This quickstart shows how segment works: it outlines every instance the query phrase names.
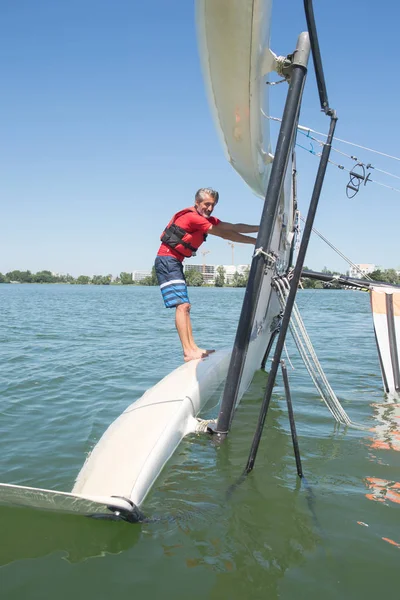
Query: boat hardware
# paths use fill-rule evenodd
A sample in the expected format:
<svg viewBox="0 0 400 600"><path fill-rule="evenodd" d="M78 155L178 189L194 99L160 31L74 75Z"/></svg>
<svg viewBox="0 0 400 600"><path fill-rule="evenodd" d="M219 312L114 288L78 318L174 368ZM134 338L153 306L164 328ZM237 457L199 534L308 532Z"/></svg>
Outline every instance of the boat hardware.
<svg viewBox="0 0 400 600"><path fill-rule="evenodd" d="M349 182L346 187L346 194L349 199L354 198L359 191L361 183L363 182L365 186L370 179L371 173L366 174L366 167L367 169L371 168L371 165L365 165L361 162L357 162L349 173L350 177ZM354 169L360 169L360 172L358 172Z"/></svg>

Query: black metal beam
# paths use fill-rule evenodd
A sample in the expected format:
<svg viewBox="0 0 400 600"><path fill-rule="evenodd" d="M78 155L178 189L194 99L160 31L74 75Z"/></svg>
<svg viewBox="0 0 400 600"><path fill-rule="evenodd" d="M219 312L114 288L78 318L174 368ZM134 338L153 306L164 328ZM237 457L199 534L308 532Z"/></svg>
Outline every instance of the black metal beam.
<svg viewBox="0 0 400 600"><path fill-rule="evenodd" d="M303 477L303 473L300 454L293 410L290 388L286 365L282 359L281 363L281 367L284 384L286 399L287 403L289 420L294 451L295 457L298 476L301 478Z"/></svg>
<svg viewBox="0 0 400 600"><path fill-rule="evenodd" d="M318 89L321 107L324 112L329 116L333 116L333 110L329 108L329 104L323 68L315 20L312 0L304 0L304 6L310 41L312 54Z"/></svg>
<svg viewBox="0 0 400 600"><path fill-rule="evenodd" d="M343 275L338 276L324 273L304 270L302 272L302 277L326 282L330 282L334 280L339 282L340 284L347 285L359 288L368 288L375 287L386 286L394 287L400 289L400 285L396 285L386 282L372 280L353 278Z"/></svg>
<svg viewBox="0 0 400 600"><path fill-rule="evenodd" d="M293 148L302 96L307 72L307 65L309 53L309 41L307 33L302 33L299 37L293 62L289 88L288 92L275 154L265 200L256 246L269 254L271 250L271 243L286 171L290 155ZM236 404L259 297L265 269L265 256L256 253L253 257L248 281L233 349L217 423L214 433L224 437L228 433Z"/></svg>

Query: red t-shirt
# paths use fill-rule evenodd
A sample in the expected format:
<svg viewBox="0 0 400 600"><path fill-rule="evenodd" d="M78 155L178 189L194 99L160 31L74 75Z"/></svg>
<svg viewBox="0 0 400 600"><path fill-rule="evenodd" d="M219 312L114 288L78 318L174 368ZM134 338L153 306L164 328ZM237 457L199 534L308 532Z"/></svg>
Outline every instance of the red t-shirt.
<svg viewBox="0 0 400 600"><path fill-rule="evenodd" d="M175 224L184 229L188 233L192 235L192 240L191 244L195 247L199 247L204 241L204 236L212 225L217 225L221 222L218 218L211 216L207 218L194 211L190 211L180 216L175 220ZM173 256L182 262L185 257L174 249L162 243L157 254L159 256Z"/></svg>

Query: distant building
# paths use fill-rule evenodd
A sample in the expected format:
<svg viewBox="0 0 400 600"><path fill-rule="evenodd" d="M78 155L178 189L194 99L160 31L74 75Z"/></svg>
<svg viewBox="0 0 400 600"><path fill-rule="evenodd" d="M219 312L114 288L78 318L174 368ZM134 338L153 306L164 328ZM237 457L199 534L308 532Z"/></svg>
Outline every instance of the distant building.
<svg viewBox="0 0 400 600"><path fill-rule="evenodd" d="M245 275L248 271L250 269L250 265L218 265L223 267L225 272L225 283L227 284L231 284L234 276L236 272L240 275ZM217 266L216 269L218 268Z"/></svg>
<svg viewBox="0 0 400 600"><path fill-rule="evenodd" d="M361 278L365 275L367 275L371 273L376 270L376 266L373 264L356 264L357 269L353 267L350 267L349 274L350 277L355 278Z"/></svg>
<svg viewBox="0 0 400 600"><path fill-rule="evenodd" d="M137 270L132 272L132 277L133 281L140 281L146 278L147 277L151 276L151 271L141 271Z"/></svg>
<svg viewBox="0 0 400 600"><path fill-rule="evenodd" d="M200 272L203 276L203 282L206 284L213 285L215 281L215 265L209 265L191 264L189 263L184 265L184 272L186 273L194 270Z"/></svg>
<svg viewBox="0 0 400 600"><path fill-rule="evenodd" d="M184 265L184 272L186 273L191 270L195 270L199 272L203 275L203 279L204 283L210 285L214 285L218 267L221 266L224 268L225 276L225 283L229 284L231 283L236 272L245 275L248 271L251 265L211 265L191 264L189 263Z"/></svg>

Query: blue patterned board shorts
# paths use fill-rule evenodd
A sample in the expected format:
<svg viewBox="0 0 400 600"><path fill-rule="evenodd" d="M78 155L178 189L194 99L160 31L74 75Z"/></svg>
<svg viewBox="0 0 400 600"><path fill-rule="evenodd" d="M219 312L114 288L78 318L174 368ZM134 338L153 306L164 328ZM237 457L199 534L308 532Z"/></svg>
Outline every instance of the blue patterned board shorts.
<svg viewBox="0 0 400 600"><path fill-rule="evenodd" d="M182 263L174 257L168 256L157 256L155 262L155 270L161 292L166 308L172 308L184 303L189 303L187 288Z"/></svg>

